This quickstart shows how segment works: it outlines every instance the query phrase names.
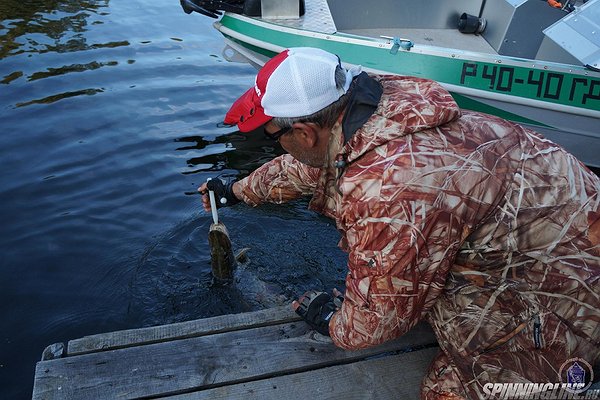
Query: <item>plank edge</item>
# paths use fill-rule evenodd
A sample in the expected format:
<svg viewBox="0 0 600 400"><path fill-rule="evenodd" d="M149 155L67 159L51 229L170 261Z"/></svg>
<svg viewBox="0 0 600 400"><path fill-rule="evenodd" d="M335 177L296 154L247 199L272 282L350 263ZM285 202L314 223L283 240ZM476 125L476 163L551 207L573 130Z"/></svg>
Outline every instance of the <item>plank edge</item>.
<svg viewBox="0 0 600 400"><path fill-rule="evenodd" d="M278 307L236 314L230 314L175 323L89 335L68 341L64 354L65 357L80 355L170 341L210 335L215 334L293 322L302 320L299 316L292 311L290 304Z"/></svg>

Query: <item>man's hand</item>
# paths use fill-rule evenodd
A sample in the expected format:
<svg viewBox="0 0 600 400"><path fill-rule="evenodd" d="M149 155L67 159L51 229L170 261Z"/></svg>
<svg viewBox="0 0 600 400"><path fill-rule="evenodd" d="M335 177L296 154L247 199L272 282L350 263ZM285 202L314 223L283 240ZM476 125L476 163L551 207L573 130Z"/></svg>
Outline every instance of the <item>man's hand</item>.
<svg viewBox="0 0 600 400"><path fill-rule="evenodd" d="M214 178L203 184L197 189L202 195L202 201L204 210L210 213L211 209L208 191L214 191L217 208L232 206L240 202L240 201L234 192L234 185L238 183L236 181L224 182L218 178Z"/></svg>
<svg viewBox="0 0 600 400"><path fill-rule="evenodd" d="M344 299L342 295L337 289L333 289L333 297L325 292L310 291L305 293L298 301L293 301L292 306L297 314L301 316L310 326L321 334L329 336L329 322L334 313L340 308Z"/></svg>

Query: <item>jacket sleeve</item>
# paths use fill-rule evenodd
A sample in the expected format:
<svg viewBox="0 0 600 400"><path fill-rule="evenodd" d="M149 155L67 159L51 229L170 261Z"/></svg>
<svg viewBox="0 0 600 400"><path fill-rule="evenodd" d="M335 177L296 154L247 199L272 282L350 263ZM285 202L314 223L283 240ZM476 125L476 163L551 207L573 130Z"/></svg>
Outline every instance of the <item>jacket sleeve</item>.
<svg viewBox="0 0 600 400"><path fill-rule="evenodd" d="M404 201L391 202L355 202L344 210L344 221L349 255L345 299L340 310L334 314L330 323L330 335L337 346L348 349L359 349L379 344L402 335L424 317L444 288L446 277L462 240L468 234L465 225L451 213L437 209L418 200Z"/></svg>
<svg viewBox="0 0 600 400"><path fill-rule="evenodd" d="M313 168L301 163L288 154L285 154L274 159L258 168L247 177L240 181L242 190L242 199L245 203L255 206L267 202L278 203L282 203L302 197L313 193L320 175L320 170L317 168Z"/></svg>

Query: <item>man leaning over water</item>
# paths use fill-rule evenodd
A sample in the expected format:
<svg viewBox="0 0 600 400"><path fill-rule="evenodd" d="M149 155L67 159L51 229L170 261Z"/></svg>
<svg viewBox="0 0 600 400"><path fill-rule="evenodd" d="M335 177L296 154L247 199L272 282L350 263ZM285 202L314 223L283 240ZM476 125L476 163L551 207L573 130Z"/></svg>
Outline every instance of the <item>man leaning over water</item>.
<svg viewBox="0 0 600 400"><path fill-rule="evenodd" d="M490 384L527 382L542 383L560 382L562 368L577 358L582 367L594 365L600 355L600 180L572 155L535 132L493 116L459 109L452 96L435 81L412 77L370 75L355 69L345 70L335 55L312 48L290 48L270 60L258 73L255 85L234 103L224 119L246 133L261 127L289 153L271 160L243 179L225 186L213 179L212 189L220 190L230 206L240 200L255 207L264 202L282 203L311 194L310 208L334 219L342 235L340 245L349 255L345 295L309 292L292 306L317 330L330 335L335 345L347 349L358 349L379 344L402 335L424 318L432 325L441 349L422 384L421 399L476 399L488 396ZM207 196L203 196L204 208L210 209ZM206 183L198 189L205 193Z"/></svg>

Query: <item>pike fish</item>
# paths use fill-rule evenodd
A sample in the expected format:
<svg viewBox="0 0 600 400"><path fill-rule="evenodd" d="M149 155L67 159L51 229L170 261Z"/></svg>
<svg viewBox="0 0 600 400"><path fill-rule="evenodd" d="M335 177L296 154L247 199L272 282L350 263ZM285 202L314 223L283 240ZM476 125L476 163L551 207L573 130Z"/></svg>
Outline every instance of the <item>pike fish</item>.
<svg viewBox="0 0 600 400"><path fill-rule="evenodd" d="M227 229L223 223L212 223L209 230L208 239L210 247L212 273L216 284L227 284L232 282L235 268L237 263L234 255L233 250Z"/></svg>
<svg viewBox="0 0 600 400"><path fill-rule="evenodd" d="M265 282L257 278L256 273L248 269L249 260L247 256L249 248L244 248L234 253L227 229L224 224L219 222L211 224L209 231L208 237L211 255L211 264L213 280L211 285L217 287L226 286L234 284L237 289L244 294L242 299L244 306L249 310L253 309L274 307L283 305L288 300L281 293L281 288Z"/></svg>
<svg viewBox="0 0 600 400"><path fill-rule="evenodd" d="M209 191L210 202L213 221L209 229L208 239L210 248L211 260L211 266L213 278L213 284L220 285L225 285L231 283L234 278L234 272L238 262L245 262L248 249L244 248L234 255L232 246L227 229L223 223L219 222L214 191Z"/></svg>
<svg viewBox="0 0 600 400"><path fill-rule="evenodd" d="M219 222L211 224L208 236L211 255L211 265L213 278L211 287L222 287L232 285L242 294L240 301L245 310L251 310L274 307L284 305L288 299L281 293L281 287L263 281L256 276L256 272L248 269L249 259L247 254L251 248L245 247L234 253L227 229L224 224Z"/></svg>

